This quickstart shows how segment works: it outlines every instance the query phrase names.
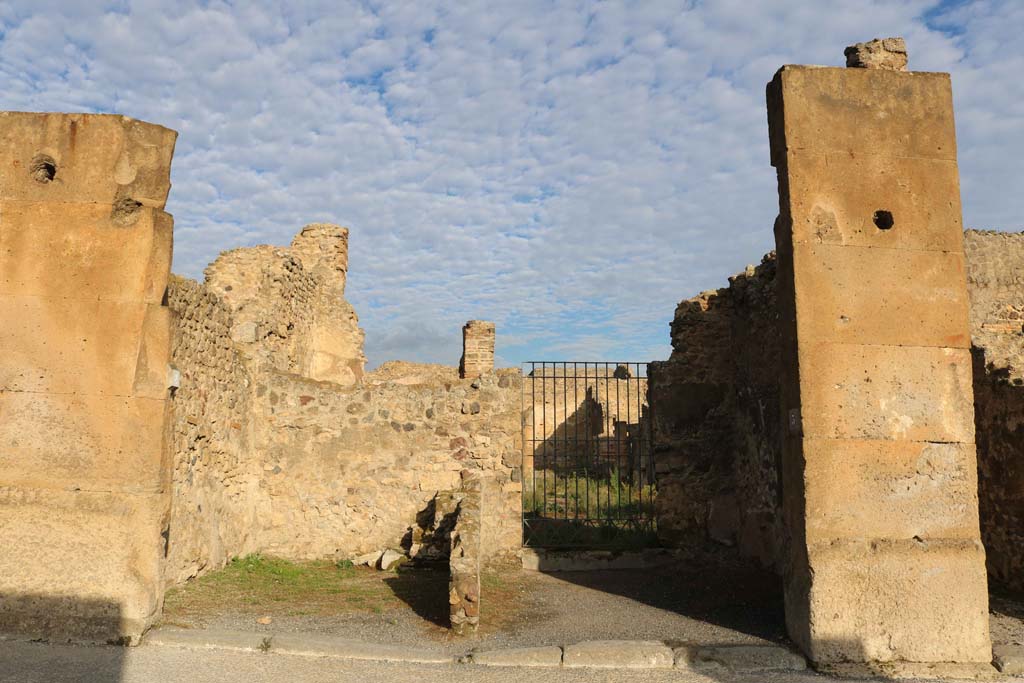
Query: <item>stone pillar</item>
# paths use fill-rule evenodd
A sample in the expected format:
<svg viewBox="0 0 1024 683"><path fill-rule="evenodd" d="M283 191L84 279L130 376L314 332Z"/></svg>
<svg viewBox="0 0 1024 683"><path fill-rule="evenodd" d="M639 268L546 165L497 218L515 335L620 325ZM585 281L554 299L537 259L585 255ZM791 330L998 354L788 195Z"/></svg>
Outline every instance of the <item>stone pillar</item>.
<svg viewBox="0 0 1024 683"><path fill-rule="evenodd" d="M450 576L449 595L450 623L453 631L459 635L476 632L480 620L482 536L482 510L484 495L484 481L478 473L464 471L456 522L451 534L451 549L449 559Z"/></svg>
<svg viewBox="0 0 1024 683"><path fill-rule="evenodd" d="M979 534L968 309L950 79L946 73L911 73L894 69L785 66L767 87L772 162L778 172L780 211L776 224L785 380L782 397L784 417L783 504L789 544L785 580L787 626L791 636L814 661L988 662L991 658L984 553Z"/></svg>
<svg viewBox="0 0 1024 683"><path fill-rule="evenodd" d="M494 355L496 331L494 322L471 320L463 328L463 353L460 363L460 377L465 378L477 377L493 370L494 366Z"/></svg>
<svg viewBox="0 0 1024 683"><path fill-rule="evenodd" d="M0 113L0 549L0 630L40 637L134 641L160 612L162 561L166 550L170 467L164 445L168 388L170 312L163 302L171 259L173 218L162 210L170 187L169 174L176 132L118 115Z"/></svg>

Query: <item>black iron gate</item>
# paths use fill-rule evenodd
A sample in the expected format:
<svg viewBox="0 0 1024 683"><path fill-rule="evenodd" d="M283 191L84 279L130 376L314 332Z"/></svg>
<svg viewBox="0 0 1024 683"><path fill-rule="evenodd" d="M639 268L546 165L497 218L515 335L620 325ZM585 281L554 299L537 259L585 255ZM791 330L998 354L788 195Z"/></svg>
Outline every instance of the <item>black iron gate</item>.
<svg viewBox="0 0 1024 683"><path fill-rule="evenodd" d="M628 548L656 544L654 504L656 493L646 363L570 362L529 362L524 364L523 417L523 541L526 546L552 548Z"/></svg>

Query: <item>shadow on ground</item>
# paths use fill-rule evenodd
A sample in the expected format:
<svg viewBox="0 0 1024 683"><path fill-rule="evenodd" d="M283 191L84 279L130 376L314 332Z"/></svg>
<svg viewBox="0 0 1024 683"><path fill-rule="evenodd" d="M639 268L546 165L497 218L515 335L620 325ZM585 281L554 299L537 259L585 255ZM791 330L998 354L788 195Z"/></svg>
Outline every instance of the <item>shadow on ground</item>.
<svg viewBox="0 0 1024 683"><path fill-rule="evenodd" d="M677 614L692 620L711 624L760 639L777 642L786 642L784 607L781 579L769 571L758 568L730 551L695 549L668 566L633 570L611 570L576 572L557 572L549 575L564 582L602 592L627 598L647 606Z"/></svg>
<svg viewBox="0 0 1024 683"><path fill-rule="evenodd" d="M399 568L396 574L383 580L396 597L410 607L422 619L432 624L446 628L449 626L449 605L448 600L449 588L447 571L433 568L403 567Z"/></svg>

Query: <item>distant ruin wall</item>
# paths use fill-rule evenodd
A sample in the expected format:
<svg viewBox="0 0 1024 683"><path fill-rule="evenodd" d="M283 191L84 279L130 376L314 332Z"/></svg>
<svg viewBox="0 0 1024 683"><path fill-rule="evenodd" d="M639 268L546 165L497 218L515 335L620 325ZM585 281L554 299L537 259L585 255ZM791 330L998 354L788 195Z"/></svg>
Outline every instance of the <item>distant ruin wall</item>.
<svg viewBox="0 0 1024 683"><path fill-rule="evenodd" d="M730 546L770 567L777 564L781 536L780 497L777 467L781 452L779 429L779 380L781 373L775 291L776 262L770 253L761 264L729 279L729 286L679 303L671 328L673 351L669 360L650 364L649 397L652 406L654 447L658 486L656 505L659 537L665 545L680 546L711 539Z"/></svg>
<svg viewBox="0 0 1024 683"><path fill-rule="evenodd" d="M989 575L996 581L1018 591L1024 591L1024 234L969 230L965 234L968 284L971 301L971 330L974 364L975 422L979 472L979 499L982 536L986 551Z"/></svg>
<svg viewBox="0 0 1024 683"><path fill-rule="evenodd" d="M170 188L169 175L176 132L119 115L0 113L0 425L0 629L42 638L135 641L157 616L162 602L161 574L170 497L165 439L171 313L162 302L171 259L172 218L162 210Z"/></svg>

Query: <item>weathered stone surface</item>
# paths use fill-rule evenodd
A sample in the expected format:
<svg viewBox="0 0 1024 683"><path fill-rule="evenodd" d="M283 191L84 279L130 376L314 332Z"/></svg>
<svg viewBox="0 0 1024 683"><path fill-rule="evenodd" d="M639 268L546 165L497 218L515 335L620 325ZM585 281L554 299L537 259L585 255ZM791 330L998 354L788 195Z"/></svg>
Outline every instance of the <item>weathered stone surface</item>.
<svg viewBox="0 0 1024 683"><path fill-rule="evenodd" d="M106 205L108 215L118 200L129 198L149 207L163 209L170 188L169 173L177 133L170 129L118 115L9 112L0 112L0 145L8 162L0 173L0 200L63 202ZM49 179L38 171L46 162L53 167Z"/></svg>
<svg viewBox="0 0 1024 683"><path fill-rule="evenodd" d="M881 661L985 663L990 657L984 555L974 522L977 503L969 484L974 468L974 413L961 245L955 144L949 76L877 70L784 67L767 87L772 157L779 179L780 213L776 226L783 371L782 504L790 545L785 577L787 627L793 640L816 662ZM858 319L859 333L837 344L836 315ZM868 264L864 251L894 251L883 256L889 271ZM918 325L914 334L892 332L893 324ZM945 444L941 450L916 451L921 441ZM817 302L821 291L833 298L828 304ZM924 488L919 472L933 475ZM885 286L898 303L877 290ZM900 491L909 494L897 504L894 497ZM953 306L932 305L946 298Z"/></svg>
<svg viewBox="0 0 1024 683"><path fill-rule="evenodd" d="M965 349L862 344L838 344L807 339L800 345L799 356L802 400L806 406L801 412L803 437L809 438L884 439L973 443L974 425L970 352ZM807 327L814 329L816 323L808 322Z"/></svg>
<svg viewBox="0 0 1024 683"><path fill-rule="evenodd" d="M709 663L719 664L735 671L749 672L768 671L801 671L807 669L804 657L781 646L767 645L729 645L731 646L701 647L690 655L689 665L694 668L698 668ZM677 668L680 664L680 655L677 653Z"/></svg>
<svg viewBox="0 0 1024 683"><path fill-rule="evenodd" d="M389 548L384 551L380 556L376 565L379 570L386 571L392 571L408 560L405 554Z"/></svg>
<svg viewBox="0 0 1024 683"><path fill-rule="evenodd" d="M900 37L891 37L883 39L876 39L847 47L844 52L848 67L856 68L877 69L900 71L906 71L908 60L907 49L904 39Z"/></svg>
<svg viewBox="0 0 1024 683"><path fill-rule="evenodd" d="M159 614L169 494L164 442L171 316L161 303L171 257L171 218L163 213L175 135L171 130L118 116L0 113L0 321L0 414L0 505L5 509L0 519L0 628L48 638L134 641Z"/></svg>
<svg viewBox="0 0 1024 683"><path fill-rule="evenodd" d="M663 643L655 641L585 641L564 647L563 666L569 668L596 668L659 669L672 668L674 663L674 651Z"/></svg>
<svg viewBox="0 0 1024 683"><path fill-rule="evenodd" d="M562 648L555 646L548 647L537 647L517 648L483 651L473 651L471 659L474 664L486 666L513 667L557 667L561 665L562 657Z"/></svg>
<svg viewBox="0 0 1024 683"><path fill-rule="evenodd" d="M1024 645L1014 644L1002 644L993 647L993 663L1000 672L1006 675L1013 676L1024 675Z"/></svg>
<svg viewBox="0 0 1024 683"><path fill-rule="evenodd" d="M449 613L452 630L460 635L476 631L480 623L482 546L483 491L484 483L478 474L466 471L462 486L455 524L451 532L451 547L449 559Z"/></svg>

